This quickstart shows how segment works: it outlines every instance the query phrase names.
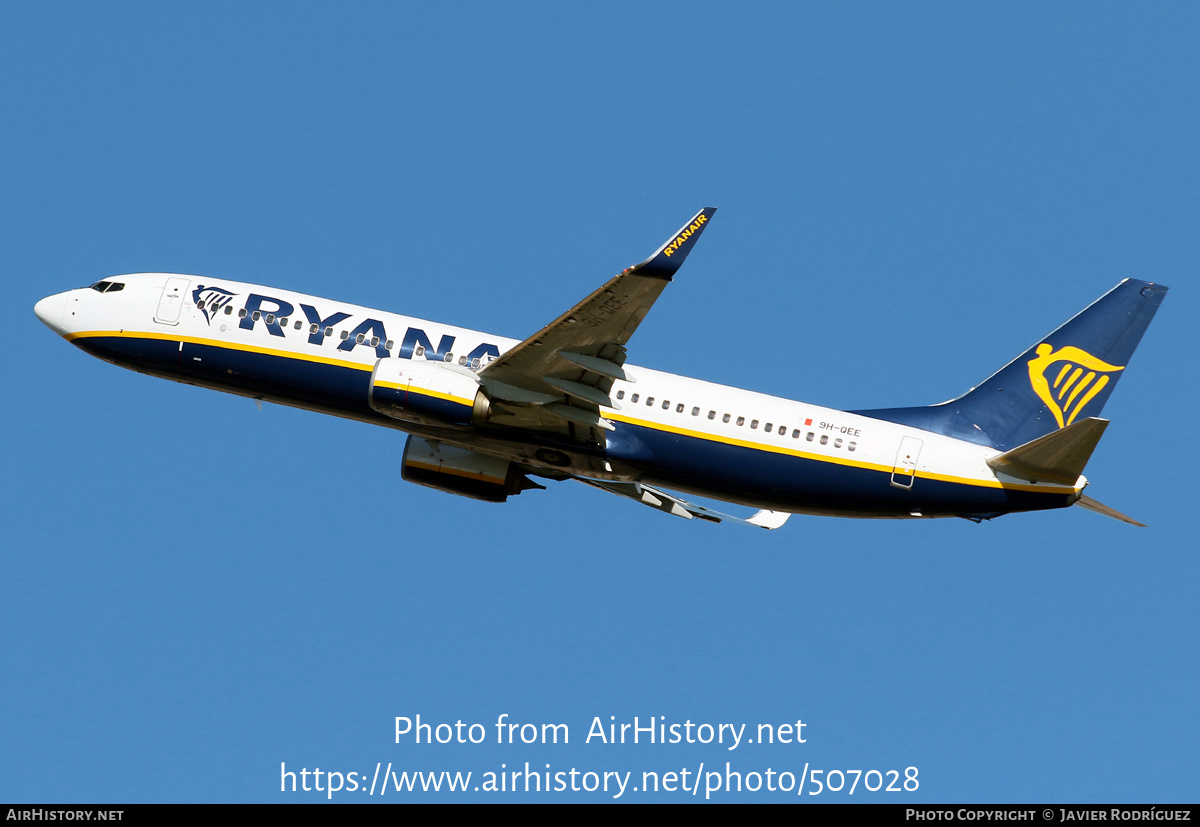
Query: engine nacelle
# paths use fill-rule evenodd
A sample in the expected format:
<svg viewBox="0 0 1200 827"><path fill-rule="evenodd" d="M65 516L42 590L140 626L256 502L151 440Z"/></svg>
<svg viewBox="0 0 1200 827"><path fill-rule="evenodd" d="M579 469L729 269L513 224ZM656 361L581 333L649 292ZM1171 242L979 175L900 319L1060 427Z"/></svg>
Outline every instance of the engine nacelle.
<svg viewBox="0 0 1200 827"><path fill-rule="evenodd" d="M487 456L468 450L447 445L416 436L409 436L402 459L402 478L408 482L475 499L502 503L510 496L532 488L545 488L528 479L511 461Z"/></svg>
<svg viewBox="0 0 1200 827"><path fill-rule="evenodd" d="M442 362L388 358L377 361L372 375L370 404L373 409L390 417L420 424L465 427L486 420L489 405L487 397L481 393L478 376L468 368Z"/></svg>

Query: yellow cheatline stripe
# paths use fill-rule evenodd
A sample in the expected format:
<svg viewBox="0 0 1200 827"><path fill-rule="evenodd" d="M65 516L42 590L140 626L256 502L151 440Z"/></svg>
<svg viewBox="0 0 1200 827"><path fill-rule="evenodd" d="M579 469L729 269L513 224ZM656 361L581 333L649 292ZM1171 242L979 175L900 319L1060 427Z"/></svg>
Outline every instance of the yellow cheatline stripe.
<svg viewBox="0 0 1200 827"><path fill-rule="evenodd" d="M699 439L833 464L887 473L898 470L902 473L920 478L973 486L1060 494L1074 491L1074 486L1052 486L1005 483L995 479L985 480L926 472L907 471L890 466L839 457L828 456L775 445L765 444L675 427L615 413L606 413L605 418Z"/></svg>
<svg viewBox="0 0 1200 827"><path fill-rule="evenodd" d="M81 338L112 337L137 338L190 343L343 367L369 372L373 370L373 365L326 357L286 351L227 341L149 332L111 330L107 331L89 331L69 334L65 337L69 342ZM834 457L679 428L608 412L605 418L699 439L834 464L889 473L893 471L893 467L838 457ZM923 472L918 472L915 477L982 487L999 488L1050 493L1064 493L1074 491L1072 486L1040 486L1005 483L995 480L983 480ZM422 389L419 393L435 396L461 404L473 406L474 402Z"/></svg>
<svg viewBox="0 0 1200 827"><path fill-rule="evenodd" d="M408 393L432 397L456 403L461 405L474 407L474 400L470 400L444 393L424 388L410 389L409 385L385 381L374 381L375 386Z"/></svg>
<svg viewBox="0 0 1200 827"><path fill-rule="evenodd" d="M269 348L229 341L174 335L162 333L116 330L102 331L88 331L70 334L65 337L68 341L84 338L113 337L147 339L197 344L237 351L255 353L350 368L369 372L373 370L373 365L348 360Z"/></svg>
<svg viewBox="0 0 1200 827"><path fill-rule="evenodd" d="M240 343L194 337L180 336L150 332L120 331L88 331L67 335L67 340L102 337L136 338L189 343L216 347L223 349L255 353L350 368L365 371L373 371L373 365L322 356L268 348ZM409 391L437 398L467 406L474 406L474 401L426 389ZM380 386L398 390L403 386L396 383L386 382L377 382Z"/></svg>
<svg viewBox="0 0 1200 827"><path fill-rule="evenodd" d="M452 402L469 407L473 407L475 400L468 400L448 394L443 393L423 388L411 389L407 393L432 397Z"/></svg>
<svg viewBox="0 0 1200 827"><path fill-rule="evenodd" d="M919 478L924 478L980 487L999 488L1007 490L1017 490L1050 494L1063 494L1072 493L1076 490L1073 486L1051 485L1044 484L1040 485L1005 483L998 480L983 480L923 472L919 472L914 475Z"/></svg>
<svg viewBox="0 0 1200 827"><path fill-rule="evenodd" d="M604 414L605 418L651 428L652 429L715 442L804 458L865 469L891 472L892 467L844 458L834 458L781 446L748 441L704 432L681 428L610 412Z"/></svg>

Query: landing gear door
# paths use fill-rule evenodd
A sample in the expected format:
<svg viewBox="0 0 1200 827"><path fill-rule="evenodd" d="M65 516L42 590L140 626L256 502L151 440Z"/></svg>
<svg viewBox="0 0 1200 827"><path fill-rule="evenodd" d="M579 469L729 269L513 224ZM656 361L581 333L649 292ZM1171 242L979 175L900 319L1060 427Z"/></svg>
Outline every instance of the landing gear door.
<svg viewBox="0 0 1200 827"><path fill-rule="evenodd" d="M174 326L178 324L180 313L190 280L185 278L171 277L166 281L154 319L157 323Z"/></svg>
<svg viewBox="0 0 1200 827"><path fill-rule="evenodd" d="M923 445L923 441L915 437L905 436L902 441L898 450L894 467L891 477L891 485L899 488L912 489L919 454Z"/></svg>

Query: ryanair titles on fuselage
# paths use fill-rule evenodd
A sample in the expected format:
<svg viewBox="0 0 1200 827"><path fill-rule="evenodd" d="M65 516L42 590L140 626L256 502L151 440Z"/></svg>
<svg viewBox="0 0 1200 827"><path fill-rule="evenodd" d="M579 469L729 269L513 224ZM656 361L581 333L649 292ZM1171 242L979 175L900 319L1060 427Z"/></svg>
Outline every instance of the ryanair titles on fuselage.
<svg viewBox="0 0 1200 827"><path fill-rule="evenodd" d="M367 317L352 328L337 346L337 350L349 353L359 346L374 349L377 358L412 358L417 348L421 346L426 359L443 362L453 352L456 336L442 334L436 348L424 330L413 327L407 328L398 348L394 353L386 347L389 340L384 321ZM286 337L284 324L294 316L297 308L291 303L280 298L249 292L242 308L238 325L241 329L252 330L260 321L271 336ZM309 323L302 329L310 345L322 346L327 336L333 335L335 327L353 318L351 314L339 310L324 316L314 306L300 302L299 309ZM236 294L215 285L198 285L192 292L193 300L210 325L220 309L231 302ZM483 342L464 357L467 365L497 357L500 353L498 345ZM220 304L214 309L205 300Z"/></svg>
<svg viewBox="0 0 1200 827"><path fill-rule="evenodd" d="M663 254L669 257L693 234L706 223L708 217L702 214L697 216L696 220L687 227L674 238L663 250Z"/></svg>

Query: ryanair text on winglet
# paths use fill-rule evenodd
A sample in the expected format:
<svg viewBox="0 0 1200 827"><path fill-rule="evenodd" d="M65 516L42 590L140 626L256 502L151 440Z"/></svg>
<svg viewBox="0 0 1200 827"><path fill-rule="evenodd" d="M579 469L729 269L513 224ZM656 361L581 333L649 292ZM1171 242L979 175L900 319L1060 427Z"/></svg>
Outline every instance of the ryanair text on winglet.
<svg viewBox="0 0 1200 827"><path fill-rule="evenodd" d="M682 244L686 240L693 234L708 220L706 216L702 214L697 217L695 221L686 228L678 235L663 249L663 255L670 257Z"/></svg>

